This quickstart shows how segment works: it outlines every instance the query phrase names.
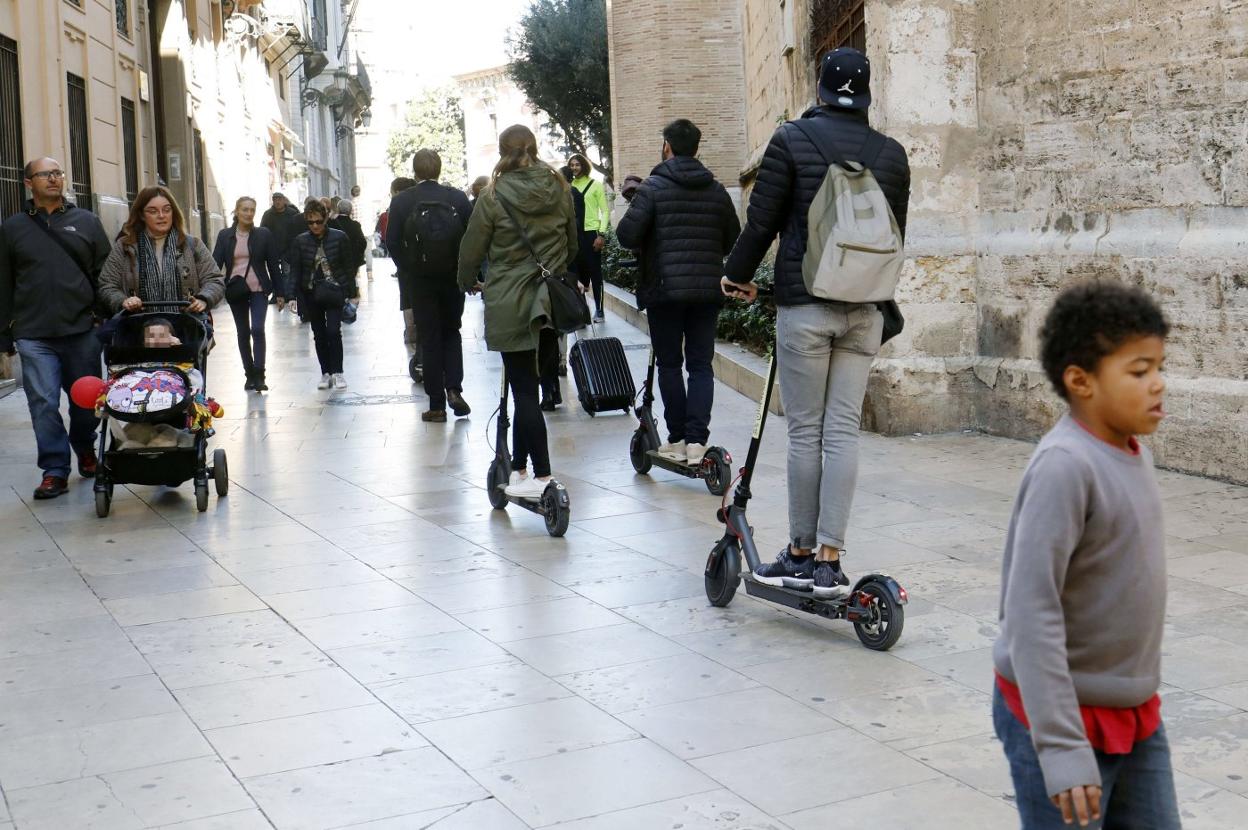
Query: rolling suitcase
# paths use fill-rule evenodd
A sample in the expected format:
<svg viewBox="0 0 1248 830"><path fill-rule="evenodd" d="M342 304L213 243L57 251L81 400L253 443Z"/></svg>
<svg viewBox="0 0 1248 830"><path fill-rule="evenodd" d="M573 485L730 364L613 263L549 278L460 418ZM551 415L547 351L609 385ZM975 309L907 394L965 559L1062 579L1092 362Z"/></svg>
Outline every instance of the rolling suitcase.
<svg viewBox="0 0 1248 830"><path fill-rule="evenodd" d="M635 385L622 343L618 338L608 337L583 339L579 337L570 349L568 361L577 388L579 400L583 409L592 416L600 412L606 412L617 409L630 414L636 397Z"/></svg>

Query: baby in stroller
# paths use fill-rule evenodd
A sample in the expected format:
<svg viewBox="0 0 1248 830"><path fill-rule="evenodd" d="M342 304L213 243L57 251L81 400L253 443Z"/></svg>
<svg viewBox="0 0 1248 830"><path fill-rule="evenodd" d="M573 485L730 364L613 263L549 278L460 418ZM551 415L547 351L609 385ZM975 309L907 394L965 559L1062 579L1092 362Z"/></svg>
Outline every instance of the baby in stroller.
<svg viewBox="0 0 1248 830"><path fill-rule="evenodd" d="M193 478L198 510L207 509L208 479L214 478L219 496L225 495L228 481L224 450L216 450L208 464L207 439L213 434L212 417L222 415L220 407L205 395L205 371L209 337L204 320L199 315L184 313L166 315L147 311L122 317L111 340L104 350L107 378L98 406L102 421L100 448L101 468L96 480L97 514L107 516L114 484L161 485L175 487ZM180 311L186 304L169 304Z"/></svg>

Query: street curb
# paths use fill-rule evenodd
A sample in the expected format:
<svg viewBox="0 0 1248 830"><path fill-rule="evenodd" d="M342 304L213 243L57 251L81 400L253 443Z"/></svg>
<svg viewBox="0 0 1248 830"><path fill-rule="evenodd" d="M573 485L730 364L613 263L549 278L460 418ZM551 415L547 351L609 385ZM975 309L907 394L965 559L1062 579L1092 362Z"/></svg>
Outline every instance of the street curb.
<svg viewBox="0 0 1248 830"><path fill-rule="evenodd" d="M716 379L738 392L756 401L760 400L764 389L768 366L768 360L738 345L717 339L714 359L712 364ZM644 313L637 309L634 294L609 283L604 283L604 298L607 308L617 317L648 334L648 322ZM777 382L777 394L773 395L770 411L779 415L783 414Z"/></svg>

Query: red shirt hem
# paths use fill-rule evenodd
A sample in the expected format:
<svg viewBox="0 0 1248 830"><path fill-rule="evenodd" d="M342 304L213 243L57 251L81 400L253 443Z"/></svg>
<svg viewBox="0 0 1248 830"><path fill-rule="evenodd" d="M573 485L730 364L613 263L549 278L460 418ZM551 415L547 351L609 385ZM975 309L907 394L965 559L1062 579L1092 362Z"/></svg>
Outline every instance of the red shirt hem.
<svg viewBox="0 0 1248 830"><path fill-rule="evenodd" d="M1154 734L1161 724L1160 697L1155 693L1149 700L1135 707L1124 708L1089 706L1079 706L1088 742L1097 751L1108 754L1127 754L1131 752L1135 743L1146 740ZM1030 729L1019 688L999 673L995 672L996 684L1008 709L1025 728Z"/></svg>

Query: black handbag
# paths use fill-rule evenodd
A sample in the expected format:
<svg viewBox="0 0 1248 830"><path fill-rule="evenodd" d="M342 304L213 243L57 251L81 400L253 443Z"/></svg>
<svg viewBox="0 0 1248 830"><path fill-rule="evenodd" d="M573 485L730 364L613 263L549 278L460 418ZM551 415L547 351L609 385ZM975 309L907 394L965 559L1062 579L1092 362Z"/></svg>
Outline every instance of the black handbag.
<svg viewBox="0 0 1248 830"><path fill-rule="evenodd" d="M562 334L568 334L582 329L590 324L590 311L583 292L569 283L567 270L560 274L553 274L541 260L523 225L517 220L511 208L496 191L495 196L519 232L541 272L542 278L548 290L551 308L551 326Z"/></svg>
<svg viewBox="0 0 1248 830"><path fill-rule="evenodd" d="M877 305L883 316L882 345L901 333L904 328L904 318L896 302L891 300Z"/></svg>
<svg viewBox="0 0 1248 830"><path fill-rule="evenodd" d="M247 301L251 292L247 284L245 277L236 275L227 280L224 293L226 301L231 304L235 304Z"/></svg>
<svg viewBox="0 0 1248 830"><path fill-rule="evenodd" d="M315 283L313 287L313 301L319 307L327 310L341 307L345 301L345 293L342 287L334 281L329 279L324 279Z"/></svg>

